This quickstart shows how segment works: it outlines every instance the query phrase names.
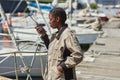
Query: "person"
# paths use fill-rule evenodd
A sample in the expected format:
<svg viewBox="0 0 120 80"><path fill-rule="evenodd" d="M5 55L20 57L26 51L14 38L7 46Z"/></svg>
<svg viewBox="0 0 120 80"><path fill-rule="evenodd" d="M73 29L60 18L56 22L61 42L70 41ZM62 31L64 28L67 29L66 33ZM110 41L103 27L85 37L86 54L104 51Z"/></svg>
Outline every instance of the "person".
<svg viewBox="0 0 120 80"><path fill-rule="evenodd" d="M76 37L74 33L75 32L72 32L65 22L67 18L66 14L64 10L64 9L57 7L58 8L53 8L49 13L49 21L50 19L49 23L50 25L53 29L57 29L58 31L52 34L50 41L46 32L43 27L36 27L36 31L41 35L41 39L43 40L45 44L48 49L48 79L46 80L76 80L75 67L75 66L81 62L83 58L83 54L80 47Z"/></svg>

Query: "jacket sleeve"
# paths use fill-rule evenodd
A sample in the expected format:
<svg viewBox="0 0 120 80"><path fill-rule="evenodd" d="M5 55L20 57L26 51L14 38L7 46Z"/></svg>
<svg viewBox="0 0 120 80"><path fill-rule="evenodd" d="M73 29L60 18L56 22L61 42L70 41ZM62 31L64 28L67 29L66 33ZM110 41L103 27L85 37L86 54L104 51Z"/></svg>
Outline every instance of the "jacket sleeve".
<svg viewBox="0 0 120 80"><path fill-rule="evenodd" d="M43 40L46 47L48 50L48 48L50 41L47 34L43 36L41 36L42 41Z"/></svg>
<svg viewBox="0 0 120 80"><path fill-rule="evenodd" d="M67 56L66 60L59 65L64 69L62 70L65 70L69 68L73 68L74 67L81 62L83 58L83 54L81 50L80 46L76 37L74 36L76 35L71 34L70 36L65 39L65 43L67 48L71 53L70 56Z"/></svg>

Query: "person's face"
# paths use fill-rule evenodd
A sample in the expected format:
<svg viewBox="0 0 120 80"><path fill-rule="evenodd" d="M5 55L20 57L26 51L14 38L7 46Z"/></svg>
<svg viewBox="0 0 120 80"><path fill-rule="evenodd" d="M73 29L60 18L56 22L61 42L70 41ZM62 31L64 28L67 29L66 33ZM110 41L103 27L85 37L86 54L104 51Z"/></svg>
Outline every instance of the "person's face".
<svg viewBox="0 0 120 80"><path fill-rule="evenodd" d="M51 14L49 14L49 23L52 28L57 28L58 26L58 22L57 18L56 18Z"/></svg>

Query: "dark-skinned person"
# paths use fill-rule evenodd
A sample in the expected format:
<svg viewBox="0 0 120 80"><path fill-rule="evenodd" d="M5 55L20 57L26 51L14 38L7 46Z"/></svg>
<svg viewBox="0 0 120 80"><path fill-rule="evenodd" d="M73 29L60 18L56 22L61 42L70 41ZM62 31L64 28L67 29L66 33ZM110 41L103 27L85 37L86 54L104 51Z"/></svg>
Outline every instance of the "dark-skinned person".
<svg viewBox="0 0 120 80"><path fill-rule="evenodd" d="M45 44L48 49L48 62L47 67L48 65L48 71L47 80L78 80L76 79L75 66L78 64L83 60L83 54L79 45L79 43L73 31L69 28L65 22L67 18L66 13L64 10L64 9L57 7L58 8L53 8L49 13L49 21L50 19L49 23L51 27L51 28L55 29L59 30L58 31L52 34L51 38L50 40L46 32L43 28L44 27L36 27L36 31L41 35L41 39L43 40Z"/></svg>

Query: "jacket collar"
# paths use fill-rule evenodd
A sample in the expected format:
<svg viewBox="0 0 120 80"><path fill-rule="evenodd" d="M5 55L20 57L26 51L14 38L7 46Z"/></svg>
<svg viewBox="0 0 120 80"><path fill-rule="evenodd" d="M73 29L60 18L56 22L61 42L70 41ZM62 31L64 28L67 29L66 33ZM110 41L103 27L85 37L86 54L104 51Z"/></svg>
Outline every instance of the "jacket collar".
<svg viewBox="0 0 120 80"><path fill-rule="evenodd" d="M56 37L58 41L59 40L61 35L68 26L66 25L62 27L63 28L55 33L57 33Z"/></svg>

